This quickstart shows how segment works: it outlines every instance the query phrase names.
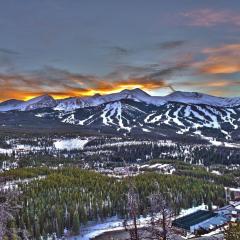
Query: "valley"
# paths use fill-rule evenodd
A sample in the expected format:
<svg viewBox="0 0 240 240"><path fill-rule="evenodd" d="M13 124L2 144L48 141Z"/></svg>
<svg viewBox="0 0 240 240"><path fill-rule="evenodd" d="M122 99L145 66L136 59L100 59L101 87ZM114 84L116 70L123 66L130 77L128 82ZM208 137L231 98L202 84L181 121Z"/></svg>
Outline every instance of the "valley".
<svg viewBox="0 0 240 240"><path fill-rule="evenodd" d="M39 97L25 102L8 101L0 104L0 168L1 190L22 192L18 202L22 207L16 215L12 224L20 229L25 229L31 239L73 239L77 236L81 240L113 232L121 230L120 235L128 235L123 225L124 221L131 221L127 197L133 185L138 198L138 204L136 216L139 222L139 227L145 229L150 222L149 198L155 191L165 192L164 197L172 204L171 208L174 213L172 220L180 216L184 209L189 215L192 208L199 212L200 206L204 206L204 210L214 208L216 213L229 202L237 201L240 184L240 159L239 128L240 109L238 99L222 99L195 93L178 92L165 97L153 97L138 89L103 96L99 95L80 99L55 100L48 96ZM209 228L205 233L211 232Z"/></svg>

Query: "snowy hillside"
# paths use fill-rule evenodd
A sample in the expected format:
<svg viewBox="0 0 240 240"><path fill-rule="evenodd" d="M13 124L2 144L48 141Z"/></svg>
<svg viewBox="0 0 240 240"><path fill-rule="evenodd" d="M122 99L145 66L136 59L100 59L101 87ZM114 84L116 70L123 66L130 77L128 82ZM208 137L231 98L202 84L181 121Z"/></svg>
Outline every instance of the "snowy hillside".
<svg viewBox="0 0 240 240"><path fill-rule="evenodd" d="M22 101L10 100L0 104L0 111L5 112L0 114L0 127L5 128L34 128L35 126L49 128L70 128L115 134L122 134L152 136L159 138L181 138L182 135L201 139L217 143L218 139L236 142L240 140L240 107L238 98L220 98L198 93L176 92L164 97L153 97L139 89L134 90L125 90L118 93L101 96L102 95L96 95L92 97L76 98L70 98L62 100L55 100L51 97L47 95L35 98L25 102ZM17 111L8 111L12 109Z"/></svg>
<svg viewBox="0 0 240 240"><path fill-rule="evenodd" d="M77 125L88 126L110 127L116 129L117 131L124 130L128 132L135 130L150 132L154 132L158 129L161 131L169 127L174 128L177 134L191 133L198 134L202 131L213 130L217 133L225 137L226 139L231 138L231 133L238 129L240 124L238 120L240 115L240 110L237 108L222 108L205 105L196 105L169 103L158 107L154 106L149 107L148 105L134 102L135 101L118 101L109 103L97 108L87 109L79 111L72 112L68 114L58 114L62 122Z"/></svg>

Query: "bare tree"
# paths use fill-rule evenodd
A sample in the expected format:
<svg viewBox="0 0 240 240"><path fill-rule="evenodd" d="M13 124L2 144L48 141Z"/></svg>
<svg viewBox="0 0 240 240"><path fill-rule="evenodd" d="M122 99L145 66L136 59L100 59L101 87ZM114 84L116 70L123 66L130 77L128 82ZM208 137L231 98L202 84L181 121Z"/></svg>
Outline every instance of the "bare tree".
<svg viewBox="0 0 240 240"><path fill-rule="evenodd" d="M139 231L137 223L137 218L139 210L139 196L136 189L131 181L129 179L129 189L127 195L127 205L130 219L125 219L123 223L124 226L126 231L128 232L130 236L130 240L140 240Z"/></svg>
<svg viewBox="0 0 240 240"><path fill-rule="evenodd" d="M169 236L172 235L172 220L174 213L172 209L171 203L168 198L168 194L160 192L159 184L157 183L156 182L157 191L149 196L150 205L151 217L150 223L147 229L148 232L150 232L150 236L146 237L149 239L163 240L172 239L174 238Z"/></svg>

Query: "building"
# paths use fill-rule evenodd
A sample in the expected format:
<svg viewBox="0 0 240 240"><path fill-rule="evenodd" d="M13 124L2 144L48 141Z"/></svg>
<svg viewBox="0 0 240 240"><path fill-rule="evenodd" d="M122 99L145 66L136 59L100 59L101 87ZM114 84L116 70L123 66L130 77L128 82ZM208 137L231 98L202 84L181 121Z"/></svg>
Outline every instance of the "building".
<svg viewBox="0 0 240 240"><path fill-rule="evenodd" d="M185 216L175 219L172 223L174 227L182 229L186 231L187 232L194 233L198 231L205 233L209 232L226 224L229 220L228 218L215 212L204 210L199 210L195 212Z"/></svg>
<svg viewBox="0 0 240 240"><path fill-rule="evenodd" d="M240 201L236 202L230 202L230 204L223 207L217 210L217 212L219 215L223 215L229 218L231 222L235 222L240 221Z"/></svg>
<svg viewBox="0 0 240 240"><path fill-rule="evenodd" d="M240 201L238 202L231 202L230 204L218 209L215 211L202 210L202 209L189 214L178 218L173 221L173 226L180 229L186 231L184 232L195 234L197 233L201 235L202 234L208 233L214 230L219 229L221 230L222 227L231 222L236 222L240 221Z"/></svg>

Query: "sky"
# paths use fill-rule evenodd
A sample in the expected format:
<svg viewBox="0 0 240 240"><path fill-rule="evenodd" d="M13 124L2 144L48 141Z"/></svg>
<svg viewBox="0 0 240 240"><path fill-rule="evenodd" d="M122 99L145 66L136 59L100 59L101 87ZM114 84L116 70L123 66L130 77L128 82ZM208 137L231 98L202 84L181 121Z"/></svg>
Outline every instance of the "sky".
<svg viewBox="0 0 240 240"><path fill-rule="evenodd" d="M106 94L127 89L140 88L153 95L165 95L175 91L195 91L218 96L227 97L240 96L240 0L203 0L199 1L187 0L54 0L0 0L0 86L1 90L0 101L14 98L26 100L42 94L49 94L56 98L93 95L97 93Z"/></svg>

